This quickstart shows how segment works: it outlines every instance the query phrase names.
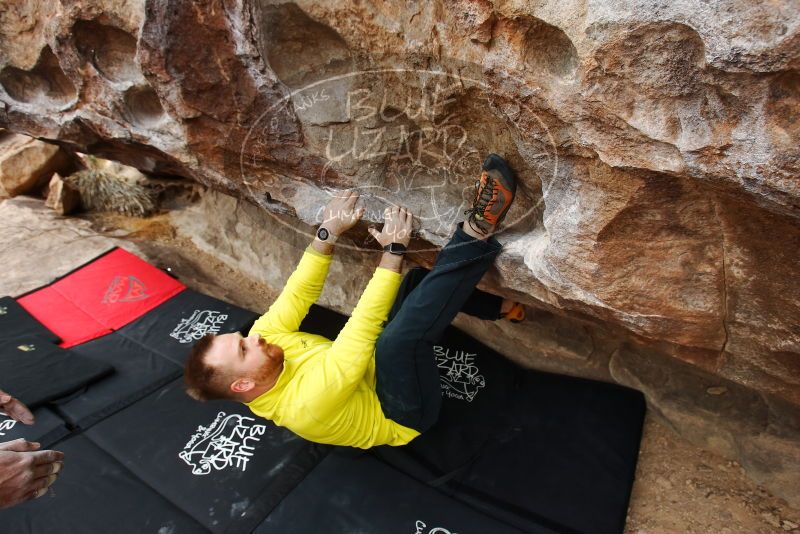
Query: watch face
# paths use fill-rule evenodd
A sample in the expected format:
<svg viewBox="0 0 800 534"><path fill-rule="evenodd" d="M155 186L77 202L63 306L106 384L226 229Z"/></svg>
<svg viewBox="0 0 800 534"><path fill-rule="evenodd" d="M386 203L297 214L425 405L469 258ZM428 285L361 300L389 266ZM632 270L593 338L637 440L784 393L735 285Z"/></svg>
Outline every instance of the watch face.
<svg viewBox="0 0 800 534"><path fill-rule="evenodd" d="M325 241L329 236L329 232L324 228L319 228L317 235L320 240Z"/></svg>
<svg viewBox="0 0 800 534"><path fill-rule="evenodd" d="M385 250L393 254L401 255L405 253L407 249L405 246L399 243L391 243L386 246Z"/></svg>

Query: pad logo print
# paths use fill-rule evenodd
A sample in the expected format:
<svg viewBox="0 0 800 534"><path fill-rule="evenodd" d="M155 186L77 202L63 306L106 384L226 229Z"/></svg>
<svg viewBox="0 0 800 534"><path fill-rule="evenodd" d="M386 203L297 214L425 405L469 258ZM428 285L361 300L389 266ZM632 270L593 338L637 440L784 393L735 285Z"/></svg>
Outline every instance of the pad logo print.
<svg viewBox="0 0 800 534"><path fill-rule="evenodd" d="M0 307L0 315L6 315L8 311L7 308L8 307L1 306Z"/></svg>
<svg viewBox="0 0 800 534"><path fill-rule="evenodd" d="M266 431L266 425L254 424L254 418L233 414L229 415L221 411L208 427L199 426L196 432L188 442L178 456L192 468L192 474L199 476L208 475L212 470L219 471L230 467L239 468L244 471L255 450L254 446L258 443Z"/></svg>
<svg viewBox="0 0 800 534"><path fill-rule="evenodd" d="M17 346L17 349L21 351L28 352L33 351L36 349L35 345L31 344L23 344L25 345L21 345Z"/></svg>
<svg viewBox="0 0 800 534"><path fill-rule="evenodd" d="M148 298L147 289L144 283L133 275L124 275L122 276L115 276L109 286L102 300L102 304L114 304L120 302L134 302Z"/></svg>
<svg viewBox="0 0 800 534"><path fill-rule="evenodd" d="M0 421L0 437L5 436L6 431L10 430L16 425L17 421L11 418ZM2 412L0 412L0 415L7 415Z"/></svg>
<svg viewBox="0 0 800 534"><path fill-rule="evenodd" d="M218 334L222 325L229 316L213 310L195 310L188 319L182 319L180 322L170 334L170 336L176 339L181 343L189 343L200 339L207 334Z"/></svg>
<svg viewBox="0 0 800 534"><path fill-rule="evenodd" d="M416 530L415 530L414 534L458 534L442 527L432 527L428 530L428 525L424 521L418 520L415 523Z"/></svg>
<svg viewBox="0 0 800 534"><path fill-rule="evenodd" d="M434 354L440 373L440 380L443 396L456 399L472 402L480 389L485 388L485 378L480 372L475 361L477 354L467 352L434 345Z"/></svg>

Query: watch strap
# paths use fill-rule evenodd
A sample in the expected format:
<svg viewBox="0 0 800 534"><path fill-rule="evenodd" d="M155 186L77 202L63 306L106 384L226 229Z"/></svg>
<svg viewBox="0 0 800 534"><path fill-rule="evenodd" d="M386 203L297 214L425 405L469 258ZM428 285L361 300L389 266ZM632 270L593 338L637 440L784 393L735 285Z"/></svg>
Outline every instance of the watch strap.
<svg viewBox="0 0 800 534"><path fill-rule="evenodd" d="M399 255L404 255L407 251L407 247L401 243L393 242L383 247L383 250L392 254Z"/></svg>

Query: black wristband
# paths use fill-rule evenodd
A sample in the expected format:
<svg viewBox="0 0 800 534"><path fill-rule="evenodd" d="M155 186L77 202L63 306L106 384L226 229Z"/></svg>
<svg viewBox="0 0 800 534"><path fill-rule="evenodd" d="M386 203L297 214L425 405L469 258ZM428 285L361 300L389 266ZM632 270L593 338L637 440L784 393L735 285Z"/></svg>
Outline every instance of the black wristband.
<svg viewBox="0 0 800 534"><path fill-rule="evenodd" d="M383 250L392 254L401 256L405 254L407 250L406 246L400 243L394 242L383 247Z"/></svg>

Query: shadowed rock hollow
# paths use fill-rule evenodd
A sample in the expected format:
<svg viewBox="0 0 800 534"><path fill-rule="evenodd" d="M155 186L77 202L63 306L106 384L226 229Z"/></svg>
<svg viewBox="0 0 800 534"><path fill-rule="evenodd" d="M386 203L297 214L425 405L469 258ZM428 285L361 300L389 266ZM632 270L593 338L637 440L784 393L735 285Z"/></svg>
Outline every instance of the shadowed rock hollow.
<svg viewBox="0 0 800 534"><path fill-rule="evenodd" d="M501 237L507 250L484 285L492 290L525 301L532 317L521 325L484 324L461 317L458 322L520 362L542 368L616 381L642 389L657 412L693 441L740 460L754 477L797 505L800 501L800 118L800 7L792 0L761 4L743 1L528 2L446 1L400 3L134 0L123 2L75 0L48 3L12 0L0 12L0 126L133 165L144 171L183 176L251 202L262 215L281 214L273 235L284 242L306 239L288 234L316 223L317 210L335 188L356 187L363 193L370 221L378 221L386 203L408 204L420 217L419 262L428 263L465 208L482 155L492 150L505 156L520 173L521 195L508 219L514 223ZM364 279L364 253L349 249L354 283ZM204 201L222 226L226 214L212 195ZM331 304L347 310L355 289ZM367 233L362 226L352 244L360 246ZM282 274L290 265L268 265Z"/></svg>

